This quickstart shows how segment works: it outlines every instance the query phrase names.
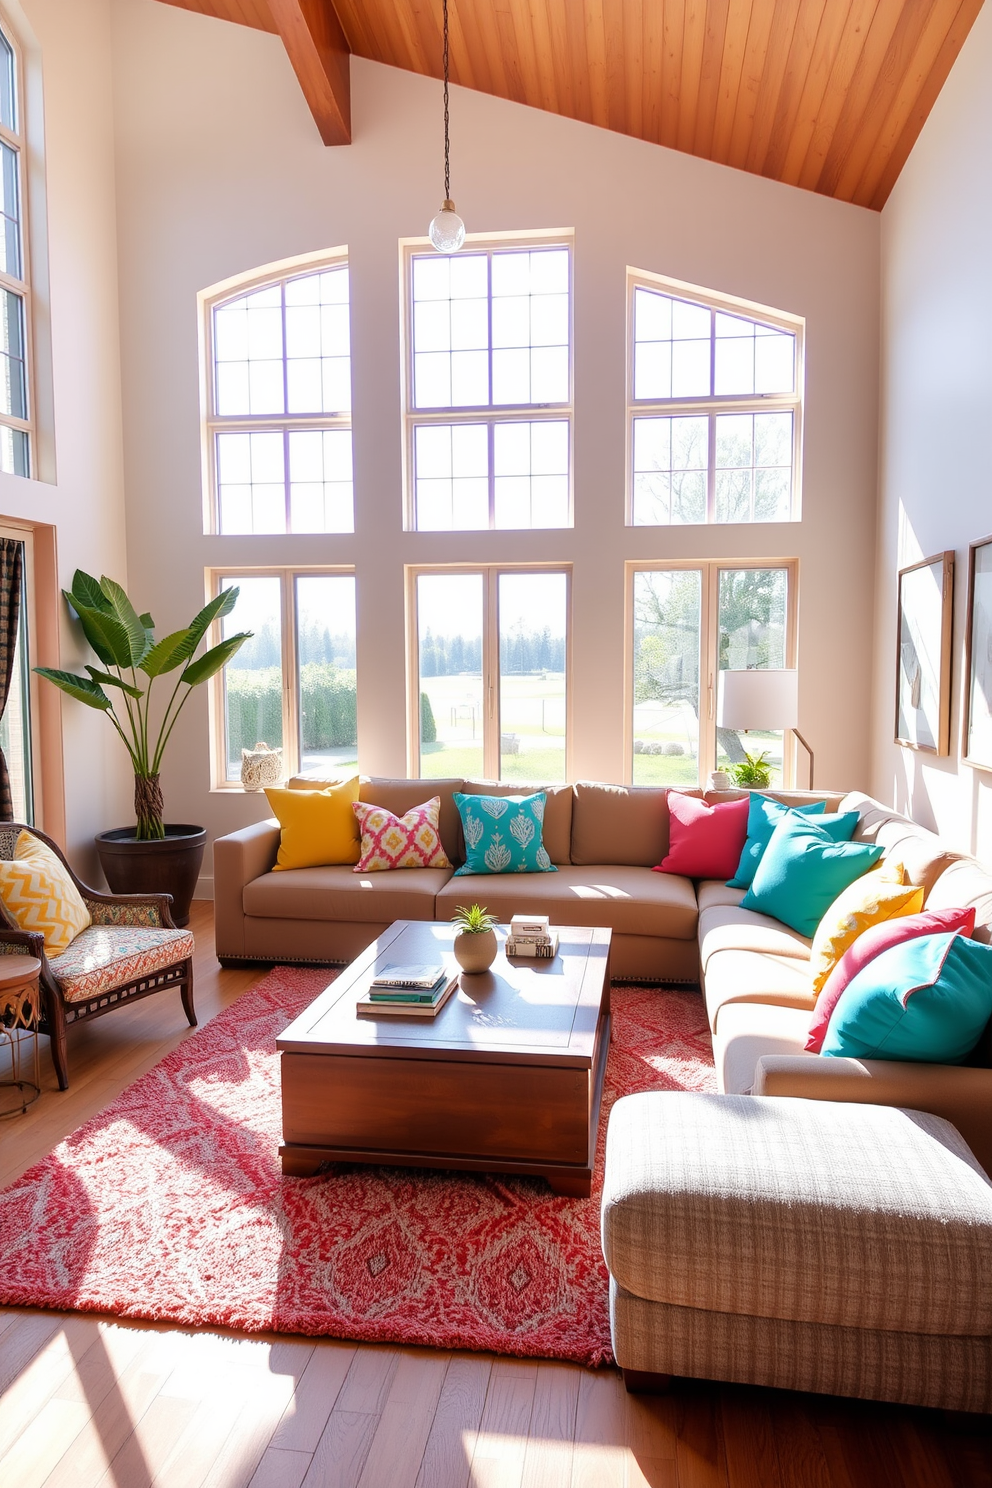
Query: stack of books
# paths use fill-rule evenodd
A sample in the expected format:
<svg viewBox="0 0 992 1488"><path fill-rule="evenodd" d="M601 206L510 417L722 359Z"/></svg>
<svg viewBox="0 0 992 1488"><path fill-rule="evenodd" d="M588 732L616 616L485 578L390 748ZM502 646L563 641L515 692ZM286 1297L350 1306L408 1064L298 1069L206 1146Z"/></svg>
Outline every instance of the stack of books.
<svg viewBox="0 0 992 1488"><path fill-rule="evenodd" d="M458 985L458 973L451 973L441 962L429 964L399 965L390 964L384 967L374 977L367 992L358 999L357 1011L364 1015L394 1014L433 1017Z"/></svg>
<svg viewBox="0 0 992 1488"><path fill-rule="evenodd" d="M551 929L548 915L514 915L511 920L507 939L504 948L507 955L524 956L551 960L558 951L558 934Z"/></svg>

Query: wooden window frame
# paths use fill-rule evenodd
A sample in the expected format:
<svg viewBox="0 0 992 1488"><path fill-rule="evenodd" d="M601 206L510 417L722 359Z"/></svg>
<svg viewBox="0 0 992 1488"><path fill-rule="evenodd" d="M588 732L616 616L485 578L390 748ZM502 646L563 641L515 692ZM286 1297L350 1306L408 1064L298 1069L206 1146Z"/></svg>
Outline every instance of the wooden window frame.
<svg viewBox="0 0 992 1488"><path fill-rule="evenodd" d="M355 565L313 565L297 564L284 566L228 564L207 568L205 576L205 598L207 603L219 593L223 581L259 577L279 579L280 585L280 662L282 674L282 736L283 772L286 777L298 774L301 768L299 730L299 653L297 629L296 579L300 577L348 577L357 580ZM227 779L227 755L224 668L209 683L209 731L211 743L211 792L244 793L240 780ZM215 621L211 629L211 645L222 640L220 623Z"/></svg>
<svg viewBox="0 0 992 1488"><path fill-rule="evenodd" d="M221 415L216 410L216 376L213 311L227 302L268 287L281 286L291 280L319 272L349 266L348 248L341 246L315 253L302 255L266 265L250 273L219 282L198 295L203 525L204 534L254 538L293 536L351 537L355 531L341 532L295 533L290 525L288 436L291 431L353 430L353 412L328 414L297 414ZM222 533L217 465L217 436L221 433L253 433L258 432L282 432L284 441L286 521L284 533ZM283 356L283 381L287 359Z"/></svg>
<svg viewBox="0 0 992 1488"><path fill-rule="evenodd" d="M511 562L467 563L456 564L424 563L405 566L407 669L407 767L410 778L420 778L420 657L417 600L417 580L422 576L481 575L483 580L482 682L485 706L483 733L483 778L499 780L501 723L500 714L500 689L498 581L502 574L564 574L566 578L565 696L565 782L572 779L573 718L572 655L573 634L572 613L572 564L563 562L516 564Z"/></svg>
<svg viewBox="0 0 992 1488"><path fill-rule="evenodd" d="M634 700L634 575L641 572L693 571L701 574L700 673L699 745L697 759L699 787L703 787L708 776L717 767L716 714L718 672L719 600L719 575L724 571L783 569L789 574L786 611L785 666L790 669L797 665L798 641L799 561L795 558L749 558L745 559L667 560L629 560L625 563L624 684L625 697L623 719L624 782L633 784ZM792 789L796 775L795 734L787 729L793 740L783 739L783 768L782 789Z"/></svg>
<svg viewBox="0 0 992 1488"><path fill-rule="evenodd" d="M627 268L627 335L626 380L627 421L626 442L626 525L632 527L750 527L768 525L762 521L726 523L715 520L716 465L715 460L716 416L720 414L749 414L791 411L793 415L792 475L789 516L784 521L801 521L804 381L805 357L805 319L749 301L730 297L691 284L638 269ZM708 395L662 399L635 399L634 394L634 316L635 292L639 287L703 306L711 311L711 387L713 379L714 333L715 313L725 313L791 333L795 338L795 380L792 394ZM702 523L634 523L634 420L640 417L676 417L681 416L708 417L706 518Z"/></svg>
<svg viewBox="0 0 992 1488"><path fill-rule="evenodd" d="M404 436L403 441L403 523L405 531L425 531L436 537L442 532L489 531L564 531L574 528L574 235L560 230L544 234L537 232L468 236L464 244L466 252L486 252L490 265L488 299L489 331L489 385L492 389L492 317L491 260L493 252L538 250L563 246L569 251L569 396L566 402L501 405L491 403L453 408L416 409L414 402L413 259L435 253L428 237L400 241L401 327L401 364L403 380ZM568 427L568 519L564 528L496 528L495 519L494 429L497 423L533 423L565 421ZM416 524L415 456L414 451L416 426L446 425L485 424L488 431L488 494L489 526L481 529L419 529Z"/></svg>

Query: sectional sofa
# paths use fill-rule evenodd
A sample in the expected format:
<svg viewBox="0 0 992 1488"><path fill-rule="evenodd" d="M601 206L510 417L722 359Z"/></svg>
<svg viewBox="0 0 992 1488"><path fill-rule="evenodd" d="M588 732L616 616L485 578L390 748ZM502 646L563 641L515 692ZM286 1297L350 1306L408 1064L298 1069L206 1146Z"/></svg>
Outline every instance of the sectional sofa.
<svg viewBox="0 0 992 1488"><path fill-rule="evenodd" d="M808 977L810 942L776 920L739 907L743 894L720 881L696 881L651 870L668 852L668 789L585 783L547 788L476 780L363 780L359 797L400 814L436 794L441 797L440 832L448 857L457 865L465 856L453 793L512 794L546 789L545 843L557 873L453 877L453 869L413 869L360 874L347 865L272 872L279 841L279 825L267 820L218 839L214 845L216 946L222 965L256 962L344 962L353 958L395 919L449 919L456 905L480 901L504 922L517 911L547 912L558 924L607 925L614 933L611 962L614 978L700 985L713 1037L719 1090L728 1094L753 1093L926 1109L954 1123L987 1171L992 1172L992 1043L989 1032L966 1068L824 1058L803 1051L813 1002ZM975 859L952 850L935 835L863 793L769 792L788 805L824 799L827 810L858 810L860 819L854 840L877 842L903 862L909 880L924 887L927 908L976 907L976 938L992 940L992 875ZM297 776L289 785L312 789L322 782ZM741 792L707 796L718 801Z"/></svg>

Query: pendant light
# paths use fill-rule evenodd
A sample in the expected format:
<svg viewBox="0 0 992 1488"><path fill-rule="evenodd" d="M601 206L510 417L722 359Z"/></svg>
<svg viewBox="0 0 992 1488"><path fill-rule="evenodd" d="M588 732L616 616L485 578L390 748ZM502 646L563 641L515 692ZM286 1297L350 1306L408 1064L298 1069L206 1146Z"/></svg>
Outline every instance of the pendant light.
<svg viewBox="0 0 992 1488"><path fill-rule="evenodd" d="M450 198L449 133L449 53L448 0L442 0L443 8L444 143L444 199L429 228L429 236L434 247L439 253L450 254L461 248L465 239L465 226L455 209L455 204Z"/></svg>

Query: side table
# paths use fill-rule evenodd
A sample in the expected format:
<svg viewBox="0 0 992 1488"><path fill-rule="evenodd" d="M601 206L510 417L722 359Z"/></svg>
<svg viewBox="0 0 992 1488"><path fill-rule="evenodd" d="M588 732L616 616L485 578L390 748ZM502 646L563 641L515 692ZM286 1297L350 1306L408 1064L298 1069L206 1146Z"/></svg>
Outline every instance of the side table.
<svg viewBox="0 0 992 1488"><path fill-rule="evenodd" d="M41 963L37 958L22 954L0 956L0 1059L5 1046L9 1049L10 1077L0 1078L0 1117L22 1114L40 1094L39 1021L40 999L39 978ZM25 1067L29 1062L32 1079L25 1078ZM11 1104L9 1092L16 1093Z"/></svg>

